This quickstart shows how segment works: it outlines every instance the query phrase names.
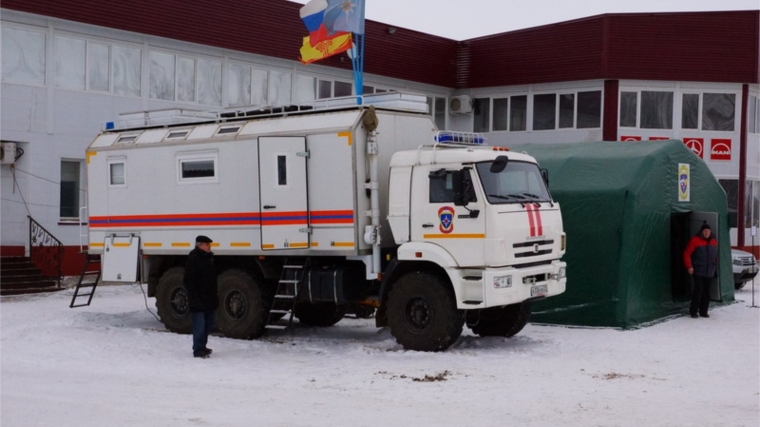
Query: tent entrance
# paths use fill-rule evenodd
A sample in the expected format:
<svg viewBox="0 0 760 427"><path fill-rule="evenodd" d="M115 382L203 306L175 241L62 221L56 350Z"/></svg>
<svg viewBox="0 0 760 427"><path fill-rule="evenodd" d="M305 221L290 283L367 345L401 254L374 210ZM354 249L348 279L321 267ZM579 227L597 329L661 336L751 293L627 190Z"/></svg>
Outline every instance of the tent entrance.
<svg viewBox="0 0 760 427"><path fill-rule="evenodd" d="M695 212L677 213L673 212L671 216L671 277L672 297L674 301L685 301L690 299L691 291L691 279L686 270L683 261L683 252L692 236L698 234L703 223L709 224L716 239L720 239L718 232L718 214L714 212ZM711 300L716 301L722 301L720 284L719 280L714 279L711 289ZM720 263L717 276L720 277Z"/></svg>

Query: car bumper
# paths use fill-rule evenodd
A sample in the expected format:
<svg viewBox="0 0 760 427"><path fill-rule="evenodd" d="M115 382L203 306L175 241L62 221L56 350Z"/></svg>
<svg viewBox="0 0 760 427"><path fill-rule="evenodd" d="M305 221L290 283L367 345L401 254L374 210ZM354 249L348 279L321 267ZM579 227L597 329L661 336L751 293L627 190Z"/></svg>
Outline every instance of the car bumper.
<svg viewBox="0 0 760 427"><path fill-rule="evenodd" d="M753 279L758 273L758 266L754 265L756 266L751 266L744 269L740 271L734 271L734 282L738 284L746 282Z"/></svg>

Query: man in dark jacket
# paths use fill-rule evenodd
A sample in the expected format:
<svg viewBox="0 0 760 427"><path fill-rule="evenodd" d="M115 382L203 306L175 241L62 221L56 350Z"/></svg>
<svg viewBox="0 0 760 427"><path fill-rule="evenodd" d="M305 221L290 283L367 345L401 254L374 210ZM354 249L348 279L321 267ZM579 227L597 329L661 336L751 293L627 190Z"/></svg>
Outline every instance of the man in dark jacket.
<svg viewBox="0 0 760 427"><path fill-rule="evenodd" d="M215 312L218 304L217 289L217 276L213 260L213 254L210 249L212 240L205 236L201 235L196 237L196 246L189 254L186 264L183 283L187 290L192 318L193 340L193 356L201 358L208 358L213 351L206 347L209 333L215 325Z"/></svg>
<svg viewBox="0 0 760 427"><path fill-rule="evenodd" d="M710 299L710 290L712 279L715 275L717 267L717 260L718 250L717 241L711 234L711 229L709 225L705 223L701 227L700 232L690 240L684 252L683 257L684 263L689 273L693 278L693 286L691 303L690 308L690 314L692 318L698 318L697 312L699 312L699 316L707 318Z"/></svg>

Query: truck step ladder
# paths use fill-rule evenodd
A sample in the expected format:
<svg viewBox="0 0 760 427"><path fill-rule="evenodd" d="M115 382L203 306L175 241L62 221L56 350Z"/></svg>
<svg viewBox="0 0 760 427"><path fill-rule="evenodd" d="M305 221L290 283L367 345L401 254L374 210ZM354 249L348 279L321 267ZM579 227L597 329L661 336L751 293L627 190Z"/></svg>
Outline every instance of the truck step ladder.
<svg viewBox="0 0 760 427"><path fill-rule="evenodd" d="M90 264L99 263L101 262L100 255L87 254L85 263L70 304L70 308L89 306L93 297L96 288L101 278L101 269L89 271ZM82 301L86 296L87 298L86 302ZM79 293L84 290L87 293ZM95 277L94 281L90 278ZM78 297L81 300L77 301Z"/></svg>
<svg viewBox="0 0 760 427"><path fill-rule="evenodd" d="M309 257L288 257L285 261L273 300L273 305L270 311L266 326L267 329L286 329L291 326L294 315L294 309L309 266ZM280 319L286 316L288 316L287 324L275 323Z"/></svg>

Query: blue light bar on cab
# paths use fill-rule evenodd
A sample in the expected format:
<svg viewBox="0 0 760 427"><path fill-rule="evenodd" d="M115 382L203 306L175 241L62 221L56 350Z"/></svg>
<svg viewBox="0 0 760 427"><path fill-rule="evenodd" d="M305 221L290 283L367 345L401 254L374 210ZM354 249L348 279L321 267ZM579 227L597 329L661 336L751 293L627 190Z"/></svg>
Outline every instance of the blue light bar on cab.
<svg viewBox="0 0 760 427"><path fill-rule="evenodd" d="M483 145L485 142L485 137L480 133L449 131L438 131L435 135L434 140L439 143L457 144L476 145Z"/></svg>

